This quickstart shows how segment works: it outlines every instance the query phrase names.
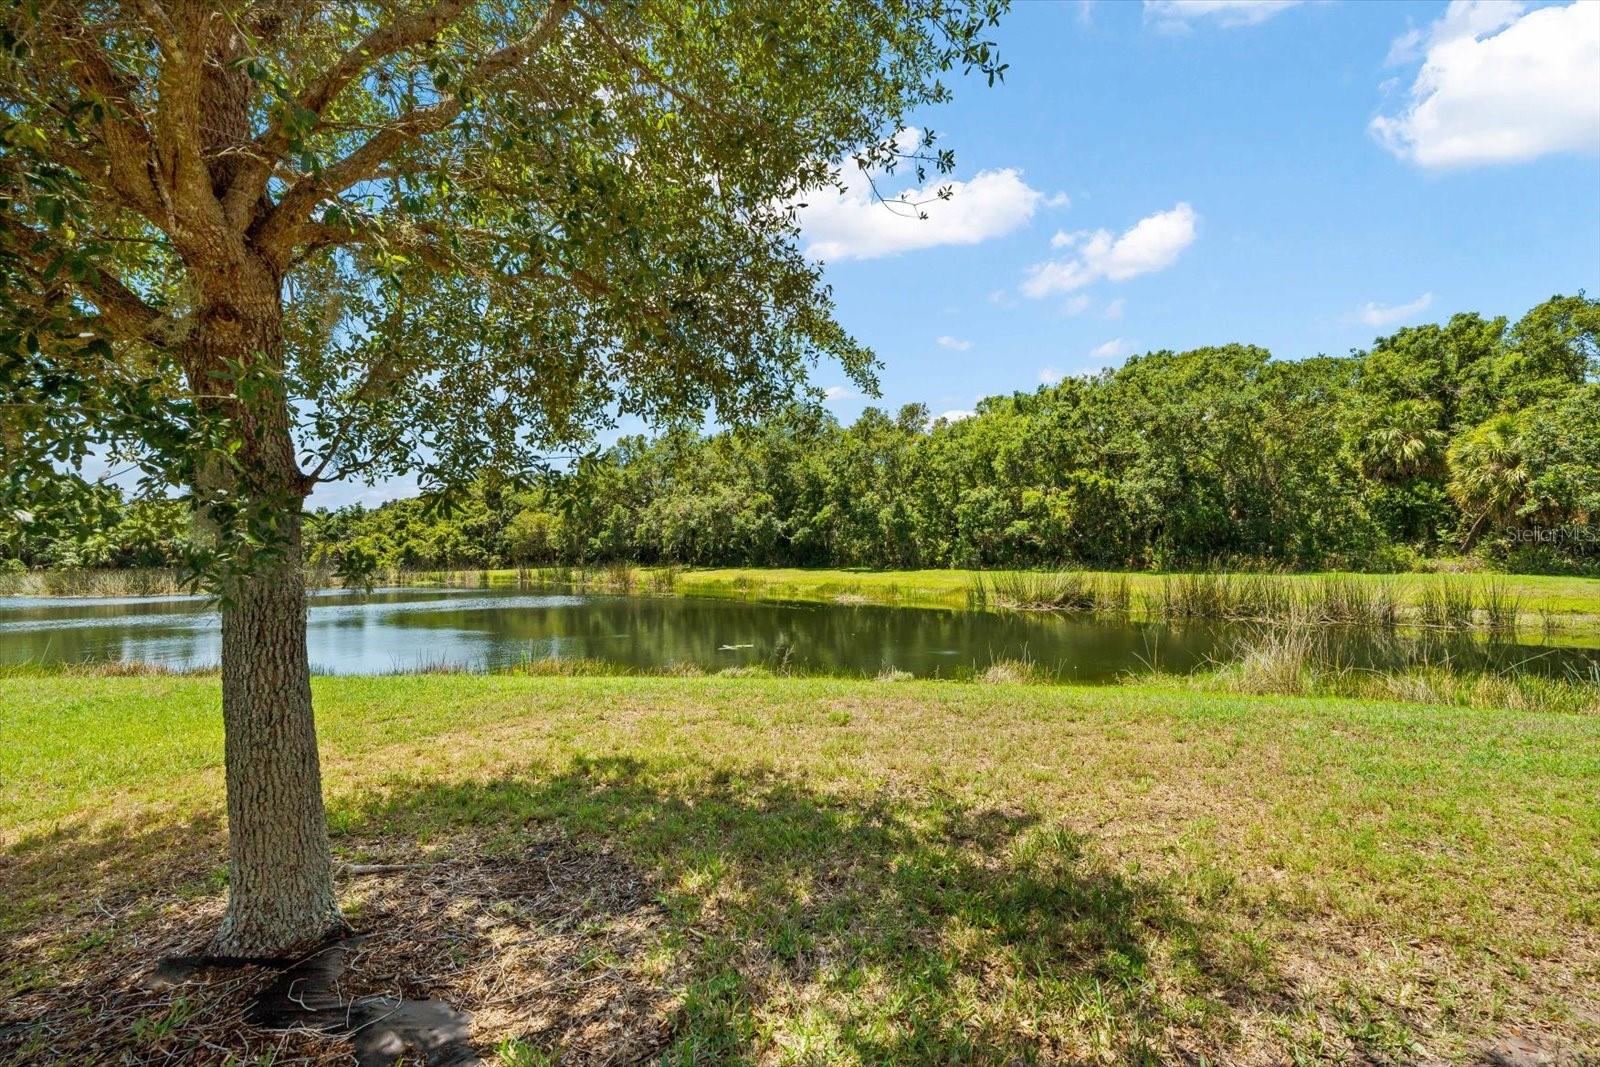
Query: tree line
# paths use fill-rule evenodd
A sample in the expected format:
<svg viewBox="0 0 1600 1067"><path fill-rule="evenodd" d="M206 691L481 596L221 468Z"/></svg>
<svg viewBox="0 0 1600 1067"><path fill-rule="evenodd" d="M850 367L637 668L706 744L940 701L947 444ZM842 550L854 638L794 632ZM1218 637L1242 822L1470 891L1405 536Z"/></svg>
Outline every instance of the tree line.
<svg viewBox="0 0 1600 1067"><path fill-rule="evenodd" d="M1277 361L1263 348L1239 344L1136 356L1117 369L981 401L969 419L932 419L923 405L868 410L847 426L814 405L797 405L749 426L707 433L687 428L627 438L545 481L520 486L480 476L465 493L311 512L306 523L311 560L357 568L456 568L630 561L695 565L919 567L1014 567L1069 564L1121 568L1169 568L1219 563L1402 570L1434 555L1476 551L1518 571L1590 572L1600 557L1600 385L1600 302L1581 296L1553 297L1516 321L1460 313L1445 323L1403 329L1350 356ZM30 540L15 524L6 543L14 558L28 565L150 565L178 562L186 536L183 509L145 502L116 507L114 490L101 488L113 517L88 538Z"/></svg>

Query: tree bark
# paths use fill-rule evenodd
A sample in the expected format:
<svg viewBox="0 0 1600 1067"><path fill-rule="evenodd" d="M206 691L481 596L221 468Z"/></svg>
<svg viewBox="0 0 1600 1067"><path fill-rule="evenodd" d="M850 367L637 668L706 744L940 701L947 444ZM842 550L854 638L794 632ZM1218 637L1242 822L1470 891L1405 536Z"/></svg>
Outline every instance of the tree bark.
<svg viewBox="0 0 1600 1067"><path fill-rule="evenodd" d="M250 512L257 537L245 539L236 516L214 526L226 568L221 586L222 687L229 850L229 896L225 915L212 947L217 954L246 957L279 956L345 927L335 897L310 687L301 532L305 479L296 462L287 402L280 392L241 385L226 368L244 366L263 371L267 381L283 372L282 316L276 279L266 269L243 280L230 301L202 308L191 343L189 373L199 395L216 395L236 434L237 462L201 475L219 482L202 490L225 487L232 502Z"/></svg>
<svg viewBox="0 0 1600 1067"><path fill-rule="evenodd" d="M311 696L305 626L305 594L299 540L299 517L292 518L293 547L235 579L222 609L222 688L230 859L228 908L216 937L216 952L233 956L276 956L293 946L316 941L343 925L334 890Z"/></svg>

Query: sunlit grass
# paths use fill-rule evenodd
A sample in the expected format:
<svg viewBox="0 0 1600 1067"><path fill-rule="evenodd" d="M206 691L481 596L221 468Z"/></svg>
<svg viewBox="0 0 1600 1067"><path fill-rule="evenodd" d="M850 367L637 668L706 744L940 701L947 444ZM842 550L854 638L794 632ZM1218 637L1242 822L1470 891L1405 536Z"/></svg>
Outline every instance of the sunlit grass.
<svg viewBox="0 0 1600 1067"><path fill-rule="evenodd" d="M1195 572L1173 573L1036 570L925 570L875 571L850 569L622 567L585 568L556 567L523 570L470 570L451 572L396 572L386 577L399 582L497 587L526 582L608 591L761 600L938 607L1011 607L1133 612L1149 617L1275 618L1304 606L1320 621L1369 625L1400 623L1458 625L1463 611L1482 627L1503 631L1515 625L1535 631L1590 633L1600 629L1600 579L1484 573L1447 574L1370 574L1347 572L1272 574Z"/></svg>
<svg viewBox="0 0 1600 1067"><path fill-rule="evenodd" d="M1470 1059L1515 1026L1559 1049L1596 1050L1600 917L1592 892L1600 876L1600 718L1350 700L1258 697L1146 685L1106 688L874 680L611 677L422 676L314 680L335 844L341 851L382 839L445 847L462 836L514 856L535 833L618 850L653 878L672 922L656 981L676 983L678 1057L826 1063L1165 1059L1187 1052L1224 1063L1260 1058ZM201 848L220 865L220 838L175 831L221 813L221 735L215 677L35 677L0 678L0 931L29 950L0 969L49 976L53 949L26 934L48 912L95 929L94 899L164 869L169 850ZM485 1034L488 1049L518 1034Z"/></svg>

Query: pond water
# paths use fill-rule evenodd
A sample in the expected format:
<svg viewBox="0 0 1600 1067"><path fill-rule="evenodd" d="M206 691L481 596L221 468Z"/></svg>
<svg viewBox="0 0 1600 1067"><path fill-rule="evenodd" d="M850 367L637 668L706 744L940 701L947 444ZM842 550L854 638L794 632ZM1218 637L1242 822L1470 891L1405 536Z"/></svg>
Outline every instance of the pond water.
<svg viewBox="0 0 1600 1067"><path fill-rule="evenodd" d="M758 603L712 599L533 594L511 590L404 589L315 592L309 601L308 638L312 669L324 673L385 673L433 668L494 669L545 657L592 658L643 670L687 663L709 670L760 664L842 675L875 675L888 666L920 676L964 677L1002 660L1027 659L1067 680L1103 682L1153 667L1184 672L1234 656L1243 633L1237 626L1083 619L1049 614L986 613L874 606ZM145 661L177 668L209 667L219 661L219 621L212 605L199 596L101 599L0 598L0 664ZM1333 636L1341 663L1387 667L1448 656L1454 664L1585 675L1600 669L1600 650L1454 639L1443 644L1381 634L1344 633Z"/></svg>

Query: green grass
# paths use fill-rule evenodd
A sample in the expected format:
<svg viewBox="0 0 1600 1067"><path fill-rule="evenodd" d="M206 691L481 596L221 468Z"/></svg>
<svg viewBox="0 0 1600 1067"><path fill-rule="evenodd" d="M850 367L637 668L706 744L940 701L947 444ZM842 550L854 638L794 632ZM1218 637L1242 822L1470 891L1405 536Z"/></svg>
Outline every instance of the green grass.
<svg viewBox="0 0 1600 1067"><path fill-rule="evenodd" d="M816 602L854 601L915 606L965 607L974 577L983 572L964 570L870 571L785 568L723 568L685 570L678 576L675 589L683 595L729 597Z"/></svg>
<svg viewBox="0 0 1600 1067"><path fill-rule="evenodd" d="M681 571L676 577L675 590L685 595L734 596L812 601L858 598L877 603L963 607L974 581L997 572L968 570L871 571L746 568ZM1519 600L1525 612L1549 611L1560 614L1600 616L1600 579L1482 573L1453 575L1323 572L1280 576L1291 585L1319 586L1333 580L1393 588L1405 604L1415 607L1443 583L1459 585L1480 594L1493 588ZM1165 583L1176 575L1140 572L1085 572L1088 578L1108 583L1126 578L1135 606L1144 598L1160 598Z"/></svg>
<svg viewBox="0 0 1600 1067"><path fill-rule="evenodd" d="M1216 694L1145 685L1108 688L802 679L421 676L315 679L330 817L341 856L362 855L378 841L517 858L554 832L581 849L613 851L645 873L668 919L647 979L670 988L675 1007L668 1059L677 1062L869 1063L1196 1062L1470 1059L1515 1028L1557 1051L1600 1052L1600 807L1600 718L1361 701ZM30 993L65 967L142 942L138 919L105 929L96 906L122 891L160 897L159 873L184 861L193 901L220 894L221 737L216 677L97 678L62 675L0 678L0 935L15 948L0 959L0 992ZM550 1051L509 1032L480 1032L480 1046L536 1063Z"/></svg>
<svg viewBox="0 0 1600 1067"><path fill-rule="evenodd" d="M1061 581L1061 572L948 569L887 571L787 568L612 568L587 573L567 568L550 569L551 576L587 574L595 587L707 597L808 602L876 603L885 605L966 608L976 588ZM1318 572L1265 576L1321 603L1369 590L1369 596L1390 596L1408 614L1419 617L1444 588L1469 593L1474 604L1512 602L1521 611L1523 626L1538 628L1543 614L1552 617L1565 628L1600 631L1600 579L1491 573L1437 574L1369 574L1349 572ZM1092 587L1124 597L1135 611L1172 597L1175 583L1208 578L1203 573L1081 572L1081 580ZM502 585L516 583L518 572L511 570L398 573L389 577L404 581Z"/></svg>

